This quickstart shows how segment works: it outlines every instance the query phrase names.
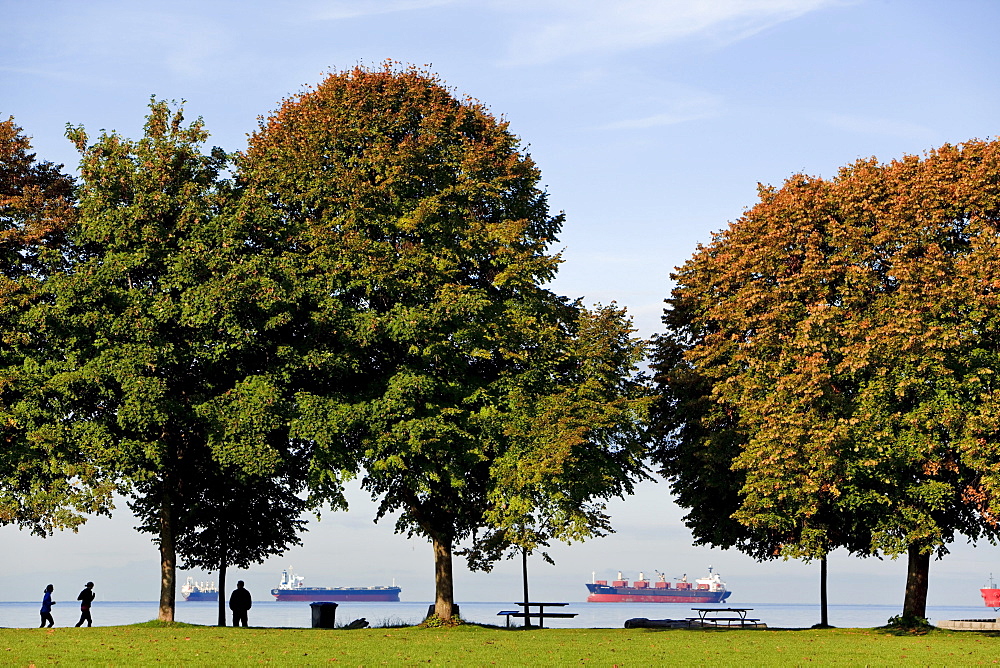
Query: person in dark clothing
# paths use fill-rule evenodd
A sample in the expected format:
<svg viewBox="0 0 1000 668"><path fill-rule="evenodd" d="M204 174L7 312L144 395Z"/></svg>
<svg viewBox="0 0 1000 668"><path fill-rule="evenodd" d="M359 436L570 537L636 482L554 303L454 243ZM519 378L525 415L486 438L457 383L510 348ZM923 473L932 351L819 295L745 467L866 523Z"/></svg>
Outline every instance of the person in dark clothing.
<svg viewBox="0 0 1000 668"><path fill-rule="evenodd" d="M233 614L233 627L239 626L241 622L243 627L248 627L247 612L252 606L252 599L251 594L244 586L244 582L241 580L237 582L237 588L232 592L229 603L229 606Z"/></svg>
<svg viewBox="0 0 1000 668"><path fill-rule="evenodd" d="M77 600L81 601L81 615L80 619L75 626L80 627L86 621L88 627L92 626L92 620L90 610L92 602L95 597L93 590L94 582L88 582L78 596Z"/></svg>
<svg viewBox="0 0 1000 668"><path fill-rule="evenodd" d="M54 589L53 584L48 584L44 591L42 603L40 611L41 621L40 628L45 627L47 622L50 628L55 624L51 613L51 606L56 604L56 603L51 596Z"/></svg>

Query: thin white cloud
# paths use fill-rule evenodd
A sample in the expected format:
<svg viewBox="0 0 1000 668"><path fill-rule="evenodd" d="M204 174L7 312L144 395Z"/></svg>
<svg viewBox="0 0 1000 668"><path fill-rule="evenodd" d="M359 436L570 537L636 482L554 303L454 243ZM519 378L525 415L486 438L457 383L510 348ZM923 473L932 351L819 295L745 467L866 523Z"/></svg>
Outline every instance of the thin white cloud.
<svg viewBox="0 0 1000 668"><path fill-rule="evenodd" d="M641 76L637 78L634 74L630 79L630 83L646 92L641 97L633 94L630 98L624 90L619 94L624 99L629 99L629 104L619 106L615 115L619 119L602 124L598 129L605 130L640 130L673 125L708 118L718 117L722 112L724 105L722 97L704 90L673 82L663 80L650 76ZM614 90L615 82L609 82L605 89Z"/></svg>
<svg viewBox="0 0 1000 668"><path fill-rule="evenodd" d="M847 114L825 113L817 116L817 120L822 123L835 128L853 133L896 137L905 139L928 140L934 137L933 129L915 123L894 119L867 117Z"/></svg>
<svg viewBox="0 0 1000 668"><path fill-rule="evenodd" d="M316 3L313 15L314 20L340 20L375 15L418 10L453 4L461 0L330 0Z"/></svg>
<svg viewBox="0 0 1000 668"><path fill-rule="evenodd" d="M843 4L844 0L615 0L536 0L529 5L521 0L494 0L493 7L521 15L525 24L512 46L511 64L540 63L590 52L614 52L681 40L698 36L725 42L744 38L766 28L828 6Z"/></svg>
<svg viewBox="0 0 1000 668"><path fill-rule="evenodd" d="M645 129L664 126L674 125L691 121L719 116L718 110L707 108L701 111L694 111L686 113L667 112L636 118L620 120L603 125L600 129L616 130Z"/></svg>
<svg viewBox="0 0 1000 668"><path fill-rule="evenodd" d="M233 43L233 35L223 26L209 22L199 26L193 27L171 21L171 40L162 42L165 52L164 64L176 75L188 79L202 78L215 72L220 57L225 54Z"/></svg>
<svg viewBox="0 0 1000 668"><path fill-rule="evenodd" d="M41 58L34 56L33 67L40 62L51 78L65 77L110 83L122 80L124 72L145 69L151 73L160 67L179 79L186 80L217 75L219 57L227 52L237 37L231 27L223 21L207 15L194 22L186 14L139 6L122 7L109 14L106 6L80 3L59 20L46 25L46 40L54 47Z"/></svg>
<svg viewBox="0 0 1000 668"><path fill-rule="evenodd" d="M75 71L67 71L63 63L57 63L47 67L24 67L0 66L0 72L5 72L20 75L29 75L40 78L44 78L59 81L72 82L77 83L81 81L81 77L79 73ZM87 81L92 82L105 81L96 76L88 76Z"/></svg>

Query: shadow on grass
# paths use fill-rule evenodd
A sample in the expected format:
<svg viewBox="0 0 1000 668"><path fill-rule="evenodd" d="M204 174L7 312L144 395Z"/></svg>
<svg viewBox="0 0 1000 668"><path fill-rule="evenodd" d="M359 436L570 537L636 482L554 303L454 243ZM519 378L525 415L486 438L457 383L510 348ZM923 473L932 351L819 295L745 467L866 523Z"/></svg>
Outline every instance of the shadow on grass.
<svg viewBox="0 0 1000 668"><path fill-rule="evenodd" d="M885 625L887 626L876 627L872 630L882 632L888 635L911 637L918 637L928 635L950 635L954 634L973 635L985 637L1000 637L1000 631L981 630L971 629L946 629L933 626L907 627L903 627L892 625Z"/></svg>
<svg viewBox="0 0 1000 668"><path fill-rule="evenodd" d="M562 629L518 626L508 627L501 625L461 622L445 626L427 626L420 624L408 624L397 618L388 618L365 628L369 630L414 628L435 629L477 628L490 631L527 632L536 632L557 631ZM934 626L923 626L908 628L895 625L882 626L864 629L899 637L913 637L960 634L982 637L1000 638L1000 631L942 629ZM745 631L761 633L783 633L819 630L839 630L831 626L826 628L790 627L746 628L727 627L711 628L635 628L629 630L635 633L723 633ZM233 629L234 627L151 620L126 627L177 629L183 628ZM351 629L339 624L333 628L293 627L250 627L251 630L276 630L328 632L359 630L365 629ZM619 630L602 628L592 630Z"/></svg>
<svg viewBox="0 0 1000 668"><path fill-rule="evenodd" d="M204 625L181 622L171 622L159 620L150 620L150 621L129 625L142 628L211 628L207 625Z"/></svg>

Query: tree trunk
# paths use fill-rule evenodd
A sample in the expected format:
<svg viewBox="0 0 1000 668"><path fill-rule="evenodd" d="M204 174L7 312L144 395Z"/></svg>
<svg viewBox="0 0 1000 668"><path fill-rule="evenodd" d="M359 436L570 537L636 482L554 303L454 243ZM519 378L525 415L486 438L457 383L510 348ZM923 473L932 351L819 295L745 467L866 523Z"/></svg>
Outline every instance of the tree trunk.
<svg viewBox="0 0 1000 668"><path fill-rule="evenodd" d="M527 555L527 550L522 547L522 566L523 588L523 601L525 604L524 613L529 612L528 602L530 602L528 584ZM524 617L524 626L528 627L532 626L530 617Z"/></svg>
<svg viewBox="0 0 1000 668"><path fill-rule="evenodd" d="M828 621L828 599L827 592L828 570L827 557L825 553L821 559L820 568L820 593L821 619L820 623L821 627L826 628L829 626Z"/></svg>
<svg viewBox="0 0 1000 668"><path fill-rule="evenodd" d="M221 562L219 570L218 617L218 626L222 627L226 627L226 578L227 564L224 558Z"/></svg>
<svg viewBox="0 0 1000 668"><path fill-rule="evenodd" d="M174 518L172 504L172 497L169 491L165 491L161 501L159 535L159 546L161 565L161 583L158 620L169 622L173 622L175 613L176 555Z"/></svg>
<svg viewBox="0 0 1000 668"><path fill-rule="evenodd" d="M454 589L452 555L452 545L450 539L442 539L435 536L432 540L435 562L435 615L444 620L450 620L453 614L454 598Z"/></svg>
<svg viewBox="0 0 1000 668"><path fill-rule="evenodd" d="M930 551L923 552L919 546L911 545L908 549L908 569L905 596L903 610L903 617L909 619L926 618L926 601L928 585L928 579L930 556Z"/></svg>

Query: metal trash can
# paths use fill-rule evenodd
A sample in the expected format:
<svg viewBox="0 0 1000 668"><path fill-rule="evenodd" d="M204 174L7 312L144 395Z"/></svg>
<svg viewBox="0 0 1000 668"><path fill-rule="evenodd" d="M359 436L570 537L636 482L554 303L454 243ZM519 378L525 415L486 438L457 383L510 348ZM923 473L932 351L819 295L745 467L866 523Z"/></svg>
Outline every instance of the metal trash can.
<svg viewBox="0 0 1000 668"><path fill-rule="evenodd" d="M335 621L336 611L338 604L334 602L314 602L310 604L311 610L312 628L335 628Z"/></svg>

